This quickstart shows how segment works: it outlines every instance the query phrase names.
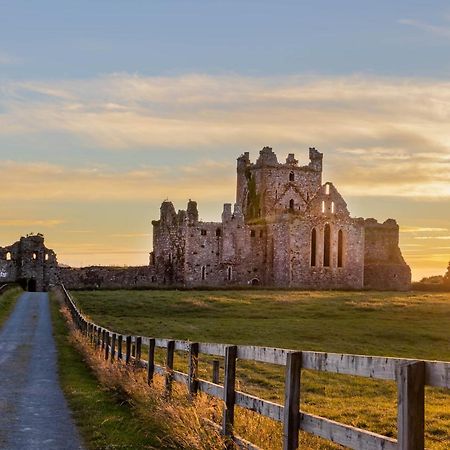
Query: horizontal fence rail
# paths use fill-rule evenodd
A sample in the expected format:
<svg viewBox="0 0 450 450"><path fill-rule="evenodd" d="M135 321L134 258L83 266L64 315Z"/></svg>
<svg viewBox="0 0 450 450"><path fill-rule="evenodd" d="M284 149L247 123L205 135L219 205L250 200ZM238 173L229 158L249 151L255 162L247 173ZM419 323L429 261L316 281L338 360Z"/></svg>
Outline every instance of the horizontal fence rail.
<svg viewBox="0 0 450 450"><path fill-rule="evenodd" d="M65 287L61 286L65 301L77 326L95 346L103 351L106 359L118 359L128 364L133 363L147 370L148 383L152 381L154 374L164 376L166 392L170 395L173 381L186 384L191 395L201 392L224 401L222 426L211 423L242 448L254 449L258 447L233 434L234 414L235 406L242 407L279 422L283 425L283 450L293 450L299 447L298 435L300 430L355 450L424 450L424 385L450 389L450 362L416 360L412 359L302 351L266 347L233 345L209 343L194 343L189 341L122 335L87 320L78 308ZM303 369L363 377L374 379L396 381L398 390L398 412L397 416L398 438L394 439L301 411L300 407L301 373ZM236 359L281 365L285 367L285 387L284 406L236 390ZM198 354L222 357L225 362L224 385L218 383L218 365L214 370L214 383L198 378ZM188 374L173 369L174 351L186 352L189 356ZM155 363L155 348L166 349L166 365L162 366ZM143 345L148 348L147 360L142 358L141 350Z"/></svg>

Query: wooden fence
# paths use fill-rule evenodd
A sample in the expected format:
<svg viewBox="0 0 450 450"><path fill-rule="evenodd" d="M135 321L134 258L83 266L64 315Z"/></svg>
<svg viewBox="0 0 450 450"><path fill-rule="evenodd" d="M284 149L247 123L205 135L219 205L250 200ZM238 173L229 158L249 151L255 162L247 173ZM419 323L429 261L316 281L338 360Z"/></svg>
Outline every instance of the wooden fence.
<svg viewBox="0 0 450 450"><path fill-rule="evenodd" d="M424 385L450 389L450 362L426 361L398 358L301 351L264 347L202 343L135 336L125 336L88 321L79 310L66 289L62 287L66 303L77 326L105 355L105 359L121 359L127 364L134 362L147 369L148 381L151 382L155 373L165 376L165 389L170 392L173 381L186 384L191 395L200 391L223 400L223 418L221 428L223 434L230 437L242 448L254 449L258 447L233 434L234 413L236 405L282 423L283 427L283 450L297 449L299 445L299 429L352 449L363 450L424 450ZM397 440L301 411L300 407L301 375L303 369L396 381L398 388L398 435ZM285 366L285 383L284 406L239 391L235 389L237 359L248 360ZM199 354L223 357L225 364L224 384L220 385L217 380L217 369L214 383L198 378L198 360ZM174 351L188 352L188 373L173 370ZM166 349L166 367L155 364L155 348ZM142 345L148 346L147 360L142 358Z"/></svg>

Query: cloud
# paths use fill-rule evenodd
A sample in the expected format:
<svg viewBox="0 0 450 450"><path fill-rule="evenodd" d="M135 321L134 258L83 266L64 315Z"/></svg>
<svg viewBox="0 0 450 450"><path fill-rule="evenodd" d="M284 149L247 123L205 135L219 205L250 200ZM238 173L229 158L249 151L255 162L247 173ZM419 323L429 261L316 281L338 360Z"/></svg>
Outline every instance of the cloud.
<svg viewBox="0 0 450 450"><path fill-rule="evenodd" d="M12 65L16 64L20 62L20 59L9 54L5 52L0 50L0 65Z"/></svg>
<svg viewBox="0 0 450 450"><path fill-rule="evenodd" d="M450 235L446 236L418 236L414 237L414 239L427 240L450 240Z"/></svg>
<svg viewBox="0 0 450 450"><path fill-rule="evenodd" d="M406 227L401 227L400 230L403 233L412 233L433 232L445 232L449 230L446 228L432 227L428 227L408 226L404 226Z"/></svg>
<svg viewBox="0 0 450 450"><path fill-rule="evenodd" d="M436 36L450 39L450 26L439 26L420 21L412 19L399 19L399 23L413 27L418 29L432 34Z"/></svg>
<svg viewBox="0 0 450 450"><path fill-rule="evenodd" d="M159 201L165 198L184 202L190 197L204 200L221 198L235 180L233 166L205 160L200 164L188 166L176 171L170 166L157 168L146 167L125 171L117 169L93 167L87 169L44 163L23 163L12 161L3 161L0 165L0 178L8 189L0 191L0 199L19 201L75 201L92 202L108 200L118 201L123 200L130 200L134 201L151 200ZM47 224L52 223L56 224L61 222L46 221ZM19 225L12 222L8 225Z"/></svg>
<svg viewBox="0 0 450 450"><path fill-rule="evenodd" d="M91 234L96 232L93 230L64 230L65 233L74 234Z"/></svg>
<svg viewBox="0 0 450 450"><path fill-rule="evenodd" d="M152 237L152 234L148 233L119 233L115 234L111 234L111 237L118 238L130 238L130 239L146 237Z"/></svg>
<svg viewBox="0 0 450 450"><path fill-rule="evenodd" d="M15 218L10 219L0 219L0 227L12 227L33 226L37 226L47 228L51 228L65 223L65 221L60 219L35 219Z"/></svg>
<svg viewBox="0 0 450 450"><path fill-rule="evenodd" d="M100 148L107 152L124 152L141 150L158 156L158 152L177 149L192 154L207 154L210 161L223 152L230 156L230 164L222 167L207 166L209 173L195 167L189 192L203 192L199 199L209 195L210 187L217 194L229 182L233 183L234 173L233 160L243 151L256 151L266 145L272 145L282 161L284 154L296 152L302 162L306 162L307 147L314 146L325 153L325 173L345 195L418 197L423 198L450 198L450 82L421 79L382 78L359 75L344 77L273 77L213 76L194 74L175 77L144 77L126 74L115 74L92 79L78 80L8 82L0 88L0 142L44 141L50 135L64 135L63 148ZM76 180L81 180L93 190L86 192L88 198L96 197L127 198L134 195L147 198L153 194L141 192L144 186L154 186L154 194L176 195L170 184L154 169L148 167L126 172L105 168L82 169L75 167L66 174L65 167L34 164L23 168L33 178L48 176L45 181L53 186L53 180L61 180L60 189L39 187L36 193L45 192L52 198L64 193L70 198L78 196L69 187L79 185ZM182 190L189 175L185 172L173 184ZM208 190L197 188L201 181L208 184ZM124 177L123 188L113 177ZM175 172L183 172L183 166L174 164ZM166 168L162 168L168 176L171 172Z"/></svg>

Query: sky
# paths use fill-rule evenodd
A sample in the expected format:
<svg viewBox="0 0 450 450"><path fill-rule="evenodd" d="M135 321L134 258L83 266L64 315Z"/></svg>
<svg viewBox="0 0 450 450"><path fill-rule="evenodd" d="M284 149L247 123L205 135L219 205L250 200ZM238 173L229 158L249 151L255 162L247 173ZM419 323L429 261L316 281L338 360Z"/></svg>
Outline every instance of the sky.
<svg viewBox="0 0 450 450"><path fill-rule="evenodd" d="M236 157L248 150L254 160L262 147L271 145L281 161L290 152L306 165L308 148L314 146L324 153L324 181L332 181L345 198L354 217L396 218L401 228L400 241L405 260L411 265L414 279L445 272L450 256L450 4L445 1L248 1L132 1L48 1L0 1L0 245L9 245L26 233L44 233L48 247L55 249L61 263L77 266L94 264L145 265L152 247L152 220L158 218L160 202L168 198L181 210L191 198L198 201L201 219L219 220L223 203L234 202Z"/></svg>

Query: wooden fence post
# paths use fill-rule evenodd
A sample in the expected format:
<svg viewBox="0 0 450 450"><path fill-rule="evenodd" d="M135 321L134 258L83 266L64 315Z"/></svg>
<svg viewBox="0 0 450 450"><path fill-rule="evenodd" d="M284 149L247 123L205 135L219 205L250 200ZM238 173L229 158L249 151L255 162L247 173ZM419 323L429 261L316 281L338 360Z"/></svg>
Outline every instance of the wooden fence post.
<svg viewBox="0 0 450 450"><path fill-rule="evenodd" d="M189 392L192 397L198 392L198 366L199 344L197 343L189 343L189 368L188 372L189 380Z"/></svg>
<svg viewBox="0 0 450 450"><path fill-rule="evenodd" d="M105 340L106 330L104 329L102 329L102 334L101 332L102 337L101 342L101 347L102 351L104 350L105 346Z"/></svg>
<svg viewBox="0 0 450 450"><path fill-rule="evenodd" d="M114 333L112 334L111 347L111 361L114 361L116 353L116 341L117 337L116 333Z"/></svg>
<svg viewBox="0 0 450 450"><path fill-rule="evenodd" d="M126 364L128 364L130 363L131 351L131 336L127 336L126 339L126 351L125 360Z"/></svg>
<svg viewBox="0 0 450 450"><path fill-rule="evenodd" d="M171 340L167 342L166 368L165 381L165 386L166 394L168 397L171 395L173 379L174 352L175 348L175 341Z"/></svg>
<svg viewBox="0 0 450 450"><path fill-rule="evenodd" d="M213 360L212 363L213 368L212 369L212 382L216 384L219 384L220 376L219 378L220 368L220 362L217 360Z"/></svg>
<svg viewBox="0 0 450 450"><path fill-rule="evenodd" d="M287 356L285 376L285 392L284 407L283 430L283 450L293 450L298 448L299 440L300 399L301 368L302 352L289 352Z"/></svg>
<svg viewBox="0 0 450 450"><path fill-rule="evenodd" d="M225 352L225 367L223 399L224 403L223 410L223 414L222 433L226 436L232 436L233 434L235 400L235 388L236 368L237 346L227 346Z"/></svg>
<svg viewBox="0 0 450 450"><path fill-rule="evenodd" d="M109 350L110 334L109 332L105 332L105 360L108 360L109 358Z"/></svg>
<svg viewBox="0 0 450 450"><path fill-rule="evenodd" d="M117 343L118 351L117 356L118 360L122 360L122 347L123 337L124 336L120 335L118 337L118 345Z"/></svg>
<svg viewBox="0 0 450 450"><path fill-rule="evenodd" d="M96 345L97 349L100 347L101 343L101 331L100 327L97 327L97 343Z"/></svg>
<svg viewBox="0 0 450 450"><path fill-rule="evenodd" d="M156 342L154 338L150 338L152 339L149 339L148 358L147 382L149 385L152 383L154 374L155 366L154 360L155 356L155 350Z"/></svg>
<svg viewBox="0 0 450 450"><path fill-rule="evenodd" d="M424 409L425 362L421 361L404 363L399 365L396 370L396 374L398 389L398 450L424 450L424 430L425 426Z"/></svg>
<svg viewBox="0 0 450 450"><path fill-rule="evenodd" d="M140 366L141 362L142 344L142 337L136 337L136 345L135 349L136 351L135 360L135 364L138 368Z"/></svg>

